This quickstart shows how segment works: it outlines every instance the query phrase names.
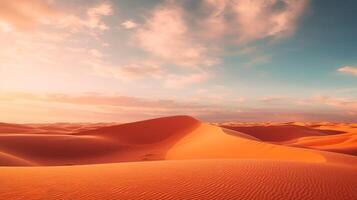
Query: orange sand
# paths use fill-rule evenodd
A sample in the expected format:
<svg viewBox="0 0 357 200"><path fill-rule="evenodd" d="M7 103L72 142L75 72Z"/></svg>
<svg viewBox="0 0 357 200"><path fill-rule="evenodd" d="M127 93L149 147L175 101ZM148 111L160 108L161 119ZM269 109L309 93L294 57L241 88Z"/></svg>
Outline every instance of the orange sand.
<svg viewBox="0 0 357 200"><path fill-rule="evenodd" d="M0 123L0 195L0 199L153 199L357 199L357 174L356 139L354 124L334 124L330 123L314 124L291 123L287 124L217 124L232 130L221 128L217 126L203 123L193 118L185 116L175 116L125 124L33 124L21 125Z"/></svg>

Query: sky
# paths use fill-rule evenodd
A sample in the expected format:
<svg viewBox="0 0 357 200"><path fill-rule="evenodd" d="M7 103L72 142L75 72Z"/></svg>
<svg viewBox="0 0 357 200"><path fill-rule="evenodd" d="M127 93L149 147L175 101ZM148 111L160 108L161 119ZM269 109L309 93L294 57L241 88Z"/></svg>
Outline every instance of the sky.
<svg viewBox="0 0 357 200"><path fill-rule="evenodd" d="M357 122L357 25L357 2L353 0L156 0L75 0L0 0L0 121L20 123L73 122L126 122L173 115L191 115L204 121L217 122L224 121L263 122L314 121Z"/></svg>

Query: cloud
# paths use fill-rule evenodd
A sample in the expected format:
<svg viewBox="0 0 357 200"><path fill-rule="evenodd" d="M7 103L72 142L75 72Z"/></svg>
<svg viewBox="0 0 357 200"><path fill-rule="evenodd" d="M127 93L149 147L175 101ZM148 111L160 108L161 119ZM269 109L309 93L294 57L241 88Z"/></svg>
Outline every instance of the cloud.
<svg viewBox="0 0 357 200"><path fill-rule="evenodd" d="M78 32L83 30L84 29L96 30L100 32L104 31L109 29L109 27L103 20L104 17L109 16L113 14L113 10L112 5L107 2L102 2L102 3L88 7L86 10L84 17L80 17L80 15L76 14L68 13L64 13L61 18L56 23L59 27L68 28L73 32Z"/></svg>
<svg viewBox="0 0 357 200"><path fill-rule="evenodd" d="M351 66L346 66L342 67L336 70L339 72L353 75L357 76L357 67Z"/></svg>
<svg viewBox="0 0 357 200"><path fill-rule="evenodd" d="M138 30L135 35L139 45L141 48L157 59L168 63L180 66L196 67L199 66L210 66L217 63L217 58L211 57L207 55L208 51L207 47L201 44L192 36L189 28L184 18L184 9L175 4L171 3L167 3L156 8L146 20L146 22L143 27Z"/></svg>
<svg viewBox="0 0 357 200"><path fill-rule="evenodd" d="M210 78L210 76L209 74L205 72L200 72L202 73L192 73L185 75L169 75L165 82L165 86L169 88L179 89L184 87L188 85L200 83L204 82Z"/></svg>
<svg viewBox="0 0 357 200"><path fill-rule="evenodd" d="M37 25L43 23L48 23L52 17L57 16L58 12L49 1L45 0L15 0L17 1L9 0L0 0L0 30L8 32L14 30L27 30L33 28Z"/></svg>
<svg viewBox="0 0 357 200"><path fill-rule="evenodd" d="M102 58L103 56L103 55L99 50L95 49L90 49L89 52L92 56L99 58Z"/></svg>
<svg viewBox="0 0 357 200"><path fill-rule="evenodd" d="M84 24L91 28L97 28L101 30L106 30L110 28L102 21L102 17L104 16L108 16L113 14L112 6L109 3L105 2L104 2L88 9L87 12L88 18L86 22Z"/></svg>
<svg viewBox="0 0 357 200"><path fill-rule="evenodd" d="M316 102L316 103L328 105L330 106L342 108L347 110L348 111L356 112L357 115L357 99L336 98L334 97L324 96L318 95L320 96L315 96L312 100Z"/></svg>
<svg viewBox="0 0 357 200"><path fill-rule="evenodd" d="M99 69L100 64L95 67L101 74L106 71L123 80L135 79L145 77L150 77L162 81L166 87L179 88L206 81L211 75L209 71L222 62L220 53L224 51L224 44L241 45L239 43L255 41L269 37L277 39L288 36L294 33L298 20L308 5L308 0L272 0L268 1L260 0L202 0L197 3L199 9L193 12L187 9L186 2L191 5L195 1L180 2L165 0L149 12L140 28L137 23L131 20L124 21L121 25L127 29L136 29L132 32L135 47L146 52L145 57L141 56L137 58L138 62L130 62L116 66L101 63L106 69ZM251 61L247 62L246 67L269 61L271 57L267 55L256 55L250 57ZM168 72L176 68L185 69L184 76ZM96 10L108 10L98 14L111 15L109 7L105 9L92 9ZM147 62L155 62L155 67Z"/></svg>
<svg viewBox="0 0 357 200"><path fill-rule="evenodd" d="M236 18L236 22L238 26L238 30L237 31L239 35L238 41L248 41L260 39L267 37L283 37L291 35L296 30L297 21L302 14L305 9L307 4L307 0L273 0L269 1L261 0L240 0L235 2L233 6L234 13Z"/></svg>
<svg viewBox="0 0 357 200"><path fill-rule="evenodd" d="M17 31L24 31L33 30L36 28L41 29L39 28L48 27L55 28L57 32L64 29L71 32L76 32L83 31L86 29L95 30L99 32L109 29L109 28L103 20L103 17L113 15L112 5L107 2L103 2L95 5L89 6L83 11L82 9L77 9L75 13L72 9L65 9L60 6L60 2L48 0L18 0L14 1L10 0L0 0L0 31L8 32L16 30Z"/></svg>
<svg viewBox="0 0 357 200"><path fill-rule="evenodd" d="M252 67L256 65L258 65L262 63L270 62L272 59L272 57L268 55L256 55L258 56L253 56L245 65L245 67Z"/></svg>
<svg viewBox="0 0 357 200"><path fill-rule="evenodd" d="M165 74L161 66L153 62L146 61L138 64L135 64L120 66L119 71L120 76L123 77L131 79L146 78L154 78L159 79L163 78L164 74Z"/></svg>
<svg viewBox="0 0 357 200"><path fill-rule="evenodd" d="M118 79L125 82L131 82L140 79L149 79L151 78L159 80L163 79L167 75L167 71L163 70L161 66L157 63L153 61L143 61L129 64L121 65L114 65L106 62L101 59L90 59L85 62L85 64L91 67L95 75L105 77L110 77Z"/></svg>
<svg viewBox="0 0 357 200"><path fill-rule="evenodd" d="M144 80L148 81L153 79L160 82L163 87L171 89L182 89L192 85L201 83L206 81L214 76L210 72L203 70L192 70L188 71L184 70L184 72L179 74L164 68L157 62L148 60L129 64L116 66L105 62L100 59L91 59L86 61L86 64L92 67L94 74L98 76L115 78L124 82L134 82L138 80Z"/></svg>
<svg viewBox="0 0 357 200"><path fill-rule="evenodd" d="M286 97L276 96L265 96L267 97L263 97L259 100L262 101L264 103L281 103L285 101L290 100Z"/></svg>
<svg viewBox="0 0 357 200"><path fill-rule="evenodd" d="M239 43L250 42L270 37L273 38L282 38L292 35L296 30L298 21L306 9L308 5L309 0L239 0L203 0L203 9L212 11L202 21L207 29L205 29L207 35L219 38L225 35L236 40Z"/></svg>
<svg viewBox="0 0 357 200"><path fill-rule="evenodd" d="M138 25L138 24L131 20L127 20L122 23L120 24L126 29L133 29L139 26Z"/></svg>
<svg viewBox="0 0 357 200"><path fill-rule="evenodd" d="M277 39L289 36L295 32L298 20L306 9L309 0L272 0L268 1L262 0L204 0L194 3L198 5L198 10L194 12L187 9L188 5L193 5L193 1L178 2L172 1L164 1L151 11L148 17L146 17L144 24L134 32L134 36L137 46L148 53L149 58L163 64L170 64L180 67L188 67L202 69L213 66L216 66L221 63L220 52L224 51L224 44L234 44L239 46L242 43L260 40L267 38L272 38ZM247 63L247 67L263 62L269 61L272 57L265 55L256 55L251 62ZM122 25L128 28L132 27L130 21L126 21Z"/></svg>
<svg viewBox="0 0 357 200"><path fill-rule="evenodd" d="M85 93L74 95L59 93L50 93L44 94L21 92L2 92L0 95L0 109L5 110L4 115L0 115L0 122L8 119L11 121L29 122L48 121L58 122L59 121L88 121L92 122L101 121L130 121L172 115L190 115L206 121L281 121L348 121L355 122L357 115L356 109L351 111L351 106L356 108L356 101L336 98L319 96L304 100L310 104L318 104L322 106L326 105L349 110L349 112L341 112L326 106L321 110L315 106L311 109L307 109L307 104L303 105L303 110L297 105L282 109L278 109L275 107L257 107L251 108L246 104L255 101L260 101L262 98L249 99L245 102L240 101L233 104L228 103L222 98L219 104L205 103L204 101L194 102L189 99L181 100L161 99L145 98L114 94ZM269 100L278 101L281 99L288 102L289 98L279 98L269 97Z"/></svg>

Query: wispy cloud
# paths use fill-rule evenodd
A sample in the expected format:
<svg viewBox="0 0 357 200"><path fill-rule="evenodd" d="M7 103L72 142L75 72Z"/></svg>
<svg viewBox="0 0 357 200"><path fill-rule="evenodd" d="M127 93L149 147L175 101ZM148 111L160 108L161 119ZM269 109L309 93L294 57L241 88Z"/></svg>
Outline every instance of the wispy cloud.
<svg viewBox="0 0 357 200"><path fill-rule="evenodd" d="M103 17L109 16L113 14L113 10L112 5L107 2L103 2L99 4L97 4L87 8L85 12L84 17L79 16L81 15L70 13L63 13L60 19L58 19L57 26L65 28L69 28L72 32L77 32L82 31L86 29L89 29L94 31L101 32L109 29L110 27L103 21Z"/></svg>
<svg viewBox="0 0 357 200"><path fill-rule="evenodd" d="M121 26L125 28L126 29L133 29L138 27L138 24L136 23L132 20L128 20L124 21L122 24L121 22Z"/></svg>
<svg viewBox="0 0 357 200"><path fill-rule="evenodd" d="M23 31L36 28L40 28L40 26L51 26L54 28L63 28L68 29L73 32L77 32L86 28L101 31L106 30L110 28L101 20L105 16L113 15L112 5L106 2L88 7L84 12L84 14L79 12L75 13L73 12L69 12L58 5L58 2L45 0L17 0L19 1L4 0L0 1L0 30L8 32L16 30L19 31Z"/></svg>
<svg viewBox="0 0 357 200"><path fill-rule="evenodd" d="M357 76L357 67L351 66L344 66L336 70L339 72L353 75Z"/></svg>
<svg viewBox="0 0 357 200"><path fill-rule="evenodd" d="M8 0L2 0L0 3L0 30L8 32L15 30L27 30L35 27L36 25L44 23L48 23L53 19L50 19L59 13L55 8L49 1L41 0L20 0L16 1Z"/></svg>
<svg viewBox="0 0 357 200"><path fill-rule="evenodd" d="M179 89L184 87L188 85L200 83L207 81L210 77L210 74L209 74L205 72L198 73L200 72L194 72L196 73L192 73L184 75L169 75L167 79L165 81L165 86L169 88Z"/></svg>
<svg viewBox="0 0 357 200"><path fill-rule="evenodd" d="M268 1L262 0L205 0L203 9L210 8L211 12L204 21L208 26L209 35L217 34L217 37L222 37L222 35L233 35L237 42L249 42L269 37L278 38L289 36L295 32L299 18L300 18L306 9L309 1L307 0L272 0Z"/></svg>
<svg viewBox="0 0 357 200"><path fill-rule="evenodd" d="M22 92L2 92L0 95L0 108L6 110L6 115L0 115L0 120L12 119L10 121L23 120L21 113L32 114L39 120L56 121L64 121L71 120L78 121L99 121L136 120L171 115L179 115L183 114L195 116L203 120L212 121L226 121L230 120L251 121L319 121L323 120L330 121L355 121L357 114L356 100L322 96L300 99L305 103L300 106L296 99L287 97L259 97L242 101L239 98L234 105L230 103L229 99L220 99L220 103L216 104L202 101L196 102L190 99L180 100L153 98L147 98L115 94L85 93L79 94L47 93L43 94ZM278 109L270 104L279 102L292 105L283 109ZM49 117L49 112L62 113L56 117ZM253 103L261 103L252 107L249 105ZM74 120L72 116L79 117ZM324 111L315 112L320 109ZM262 99L265 106L262 106ZM7 118L12 115L14 118Z"/></svg>
<svg viewBox="0 0 357 200"><path fill-rule="evenodd" d="M357 114L357 99L349 98L351 99L345 98L339 98L327 96L323 96L319 95L320 96L315 96L313 99L316 103L323 104L331 106L343 108L352 112L356 112Z"/></svg>

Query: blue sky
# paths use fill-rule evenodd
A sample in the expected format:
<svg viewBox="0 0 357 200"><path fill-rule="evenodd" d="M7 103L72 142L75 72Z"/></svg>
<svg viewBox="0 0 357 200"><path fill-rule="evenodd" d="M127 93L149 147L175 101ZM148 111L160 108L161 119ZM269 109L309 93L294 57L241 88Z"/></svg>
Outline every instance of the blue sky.
<svg viewBox="0 0 357 200"><path fill-rule="evenodd" d="M356 22L357 8L356 2L352 0L339 1L335 0L202 0L197 1L151 0L116 1L104 0L80 1L51 1L43 0L15 1L5 0L0 3L0 40L2 44L0 51L0 108L10 114L0 114L0 121L15 122L96 121L131 121L161 116L182 114L195 116L205 121L340 121L357 122L357 43L355 39L357 32Z"/></svg>

